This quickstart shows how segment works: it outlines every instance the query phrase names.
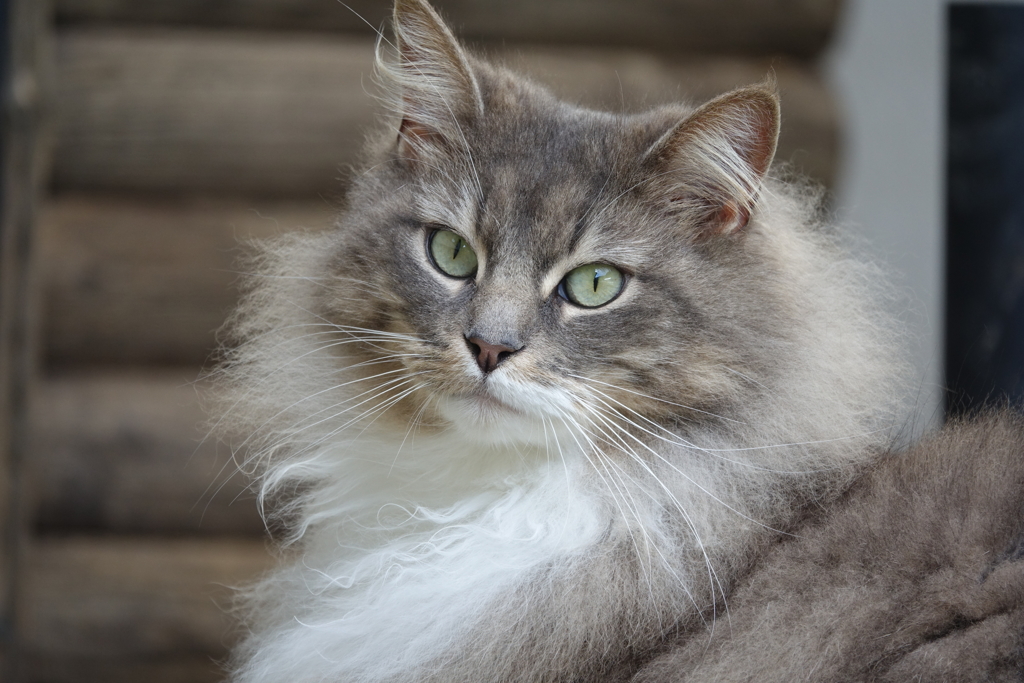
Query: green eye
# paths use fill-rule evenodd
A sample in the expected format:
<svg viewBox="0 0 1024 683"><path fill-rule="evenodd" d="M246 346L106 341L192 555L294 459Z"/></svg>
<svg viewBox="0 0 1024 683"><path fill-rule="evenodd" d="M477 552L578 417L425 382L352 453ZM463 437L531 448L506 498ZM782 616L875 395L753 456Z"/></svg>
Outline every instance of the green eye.
<svg viewBox="0 0 1024 683"><path fill-rule="evenodd" d="M435 265L444 273L452 277L463 278L473 275L477 269L477 257L475 253L462 238L450 230L441 229L433 232L430 236L428 242L428 249Z"/></svg>
<svg viewBox="0 0 1024 683"><path fill-rule="evenodd" d="M624 278L621 272L614 267L606 264L593 263L581 266L568 273L563 281L565 296L572 302L583 307L597 307L607 303L616 298L623 289Z"/></svg>

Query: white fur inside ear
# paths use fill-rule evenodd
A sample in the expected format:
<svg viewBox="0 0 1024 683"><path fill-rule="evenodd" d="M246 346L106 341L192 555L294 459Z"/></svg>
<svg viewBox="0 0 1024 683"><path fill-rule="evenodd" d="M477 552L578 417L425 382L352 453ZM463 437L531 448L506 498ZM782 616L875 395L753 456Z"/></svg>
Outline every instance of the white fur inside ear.
<svg viewBox="0 0 1024 683"><path fill-rule="evenodd" d="M745 228L749 221L750 217L750 210L744 207L740 207L733 203L727 203L718 210L711 222L711 229L722 235L730 235L738 232Z"/></svg>
<svg viewBox="0 0 1024 683"><path fill-rule="evenodd" d="M778 97L771 86L743 88L712 100L665 134L647 153L657 161L653 184L666 198L671 207L702 234L728 235L741 230L747 223L759 200L763 183L775 153L779 129Z"/></svg>

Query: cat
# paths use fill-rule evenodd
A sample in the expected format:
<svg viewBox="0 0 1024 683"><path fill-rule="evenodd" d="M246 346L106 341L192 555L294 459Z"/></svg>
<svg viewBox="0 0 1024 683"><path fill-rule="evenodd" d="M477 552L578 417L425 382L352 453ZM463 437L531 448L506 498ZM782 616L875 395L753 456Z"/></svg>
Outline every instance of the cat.
<svg viewBox="0 0 1024 683"><path fill-rule="evenodd" d="M597 112L561 102L538 84L468 54L426 0L396 0L393 53L377 55L390 115L372 140L333 231L284 237L261 246L241 304L228 325L233 345L222 370L223 424L236 433L269 514L284 530L281 567L245 593L247 634L234 655L232 681L625 681L686 633L711 633L731 591L769 549L813 509L836 499L889 444L904 385L898 331L881 302L887 291L876 267L850 257L823 218L818 191L771 168L780 124L779 97L771 78L694 107L678 104L632 114Z"/></svg>

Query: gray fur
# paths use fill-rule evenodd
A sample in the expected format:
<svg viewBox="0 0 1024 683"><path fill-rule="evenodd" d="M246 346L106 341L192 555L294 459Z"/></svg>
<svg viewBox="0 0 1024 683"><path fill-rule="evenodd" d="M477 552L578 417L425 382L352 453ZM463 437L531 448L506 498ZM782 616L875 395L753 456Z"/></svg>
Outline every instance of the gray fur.
<svg viewBox="0 0 1024 683"><path fill-rule="evenodd" d="M782 542L738 587L728 601L728 619L720 619L714 634L697 630L638 674L633 683L716 681L720 683L814 681L818 683L932 681L967 683L1024 681L1024 425L1020 413L1006 412L952 425L906 452L890 454L875 465L841 500L827 506L795 531L796 538Z"/></svg>

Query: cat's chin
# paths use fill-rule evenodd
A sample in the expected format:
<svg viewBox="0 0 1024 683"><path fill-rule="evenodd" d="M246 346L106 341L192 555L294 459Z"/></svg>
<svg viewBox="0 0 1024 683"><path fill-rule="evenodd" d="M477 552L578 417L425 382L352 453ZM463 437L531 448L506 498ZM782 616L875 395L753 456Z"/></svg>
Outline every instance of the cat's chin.
<svg viewBox="0 0 1024 683"><path fill-rule="evenodd" d="M511 402L507 396L496 396L494 391L482 389L471 394L442 397L436 404L438 413L452 428L467 440L485 445L521 445L542 446L552 440L553 422L529 405L525 405L520 401Z"/></svg>

